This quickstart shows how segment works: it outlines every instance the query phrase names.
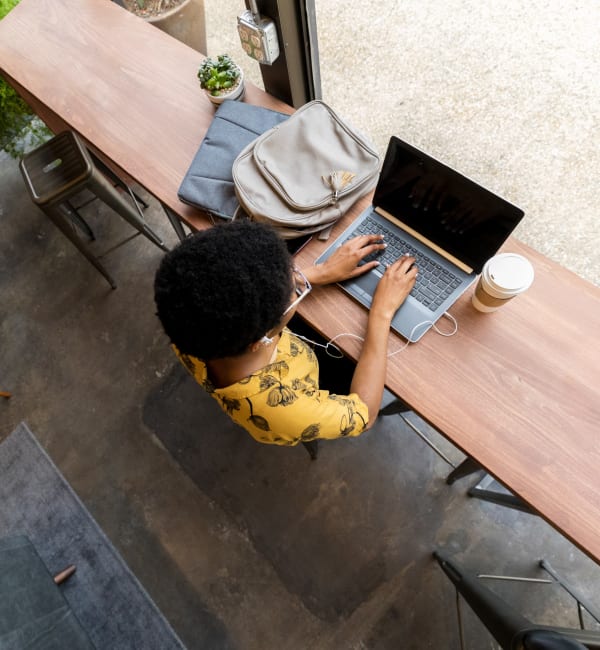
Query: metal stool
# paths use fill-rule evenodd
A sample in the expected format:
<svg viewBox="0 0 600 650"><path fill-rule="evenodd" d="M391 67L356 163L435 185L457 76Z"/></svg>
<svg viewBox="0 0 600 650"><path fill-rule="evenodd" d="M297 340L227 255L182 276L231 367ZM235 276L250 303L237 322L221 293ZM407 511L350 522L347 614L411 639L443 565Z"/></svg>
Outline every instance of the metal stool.
<svg viewBox="0 0 600 650"><path fill-rule="evenodd" d="M582 610L586 611L599 623L600 615L588 601L578 593L572 586L559 576L546 560L539 560L539 566L549 574L552 579L528 578L487 575L472 575L442 553L435 550L433 555L456 589L458 608L460 602L458 595L462 596L503 650L600 650L600 632L584 629L583 623ZM558 584L576 601L579 615L580 629L542 625L531 621L525 617L502 598L482 584L482 578L549 584ZM460 646L464 649L464 635L459 607L458 614Z"/></svg>
<svg viewBox="0 0 600 650"><path fill-rule="evenodd" d="M94 239L93 232L70 201L73 196L86 189L109 206L138 231L163 250L168 250L164 243L146 224L134 194L127 188L134 202L135 208L123 197L99 169L100 165L95 164L90 153L83 144L77 134L71 131L64 131L33 151L25 155L20 163L20 169L32 200L38 205L61 231L107 280L113 289L117 287L112 277L72 228L72 222L86 233L90 239ZM118 185L124 186L121 180Z"/></svg>

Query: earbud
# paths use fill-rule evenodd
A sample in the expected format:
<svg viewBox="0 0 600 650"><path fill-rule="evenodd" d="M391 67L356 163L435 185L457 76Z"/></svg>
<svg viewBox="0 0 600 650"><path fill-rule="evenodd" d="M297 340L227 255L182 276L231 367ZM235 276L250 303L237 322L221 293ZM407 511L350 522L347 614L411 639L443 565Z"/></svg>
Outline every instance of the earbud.
<svg viewBox="0 0 600 650"><path fill-rule="evenodd" d="M271 338L265 335L260 339L260 343L261 343L265 346L270 345L272 342L273 344L273 338Z"/></svg>

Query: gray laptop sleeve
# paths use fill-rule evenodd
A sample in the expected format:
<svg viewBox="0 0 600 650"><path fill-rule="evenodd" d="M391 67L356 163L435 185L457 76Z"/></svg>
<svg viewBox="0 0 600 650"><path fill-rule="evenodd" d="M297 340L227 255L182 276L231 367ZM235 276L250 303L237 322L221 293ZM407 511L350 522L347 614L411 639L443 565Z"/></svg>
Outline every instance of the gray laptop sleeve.
<svg viewBox="0 0 600 650"><path fill-rule="evenodd" d="M225 101L220 105L208 130L178 190L178 197L183 202L200 208L218 217L230 219L235 216L239 203L235 193L232 172L232 165L239 153L251 142L264 132L287 119L288 115L257 106L236 101Z"/></svg>

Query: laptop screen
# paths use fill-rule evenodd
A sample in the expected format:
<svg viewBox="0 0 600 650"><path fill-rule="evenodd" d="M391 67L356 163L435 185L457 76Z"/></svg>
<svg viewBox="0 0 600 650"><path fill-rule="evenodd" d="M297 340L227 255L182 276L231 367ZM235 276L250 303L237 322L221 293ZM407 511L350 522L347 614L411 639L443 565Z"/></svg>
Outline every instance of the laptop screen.
<svg viewBox="0 0 600 650"><path fill-rule="evenodd" d="M392 135L374 196L374 206L383 209L479 273L487 259L494 255L523 217L523 211L469 179Z"/></svg>

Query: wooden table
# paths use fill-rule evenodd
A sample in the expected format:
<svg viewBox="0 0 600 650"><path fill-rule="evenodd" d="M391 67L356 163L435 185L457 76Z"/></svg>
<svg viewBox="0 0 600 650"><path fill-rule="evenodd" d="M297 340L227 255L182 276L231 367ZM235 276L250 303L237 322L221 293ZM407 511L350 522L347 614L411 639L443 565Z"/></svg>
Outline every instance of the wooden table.
<svg viewBox="0 0 600 650"><path fill-rule="evenodd" d="M387 387L462 450L467 453L596 561L600 560L600 290L513 238L503 248L525 254L534 264L536 275L532 288L495 313L483 314L472 309L469 292L450 310L460 324L456 335L445 339L431 330L421 341L389 360ZM210 225L201 212L179 202L175 194L212 118L214 109L201 91L195 77L202 56L107 0L23 0L0 24L0 69L53 129L73 128L116 166L127 173L195 229ZM334 286L316 289L301 305L299 313L328 338L343 332L365 333L366 311ZM291 109L250 85L245 100L279 110ZM312 263L327 244L315 240L298 255L300 264ZM333 237L368 203L369 196L352 209L334 229ZM341 349L356 358L361 344L348 336L340 340ZM390 334L390 352L402 345L401 339Z"/></svg>
<svg viewBox="0 0 600 650"><path fill-rule="evenodd" d="M413 410L487 470L596 561L600 561L600 290L512 237L501 250L521 253L533 262L536 280L528 291L493 313L480 313L471 306L472 289L467 292L450 311L459 324L455 336L446 339L431 330L420 340L389 360L386 386L403 399ZM340 295L339 288L332 286L317 289L301 303L301 314L328 339L344 332L364 333L366 326L367 312L353 300ZM298 255L300 267L315 260L328 244L315 241ZM338 340L345 352L356 359L361 343L348 336ZM334 237L356 217L366 202L362 201L334 228ZM390 333L389 352L402 346L404 340ZM437 325L449 332L453 326L443 318Z"/></svg>
<svg viewBox="0 0 600 650"><path fill-rule="evenodd" d="M213 117L215 108L201 89L196 74L204 56L109 0L22 0L0 23L0 73L26 100L55 133L68 128L75 130L117 171L139 183L193 228L207 227L210 223L204 213L179 201L176 193ZM290 107L250 84L246 84L246 101L284 112L293 112Z"/></svg>

